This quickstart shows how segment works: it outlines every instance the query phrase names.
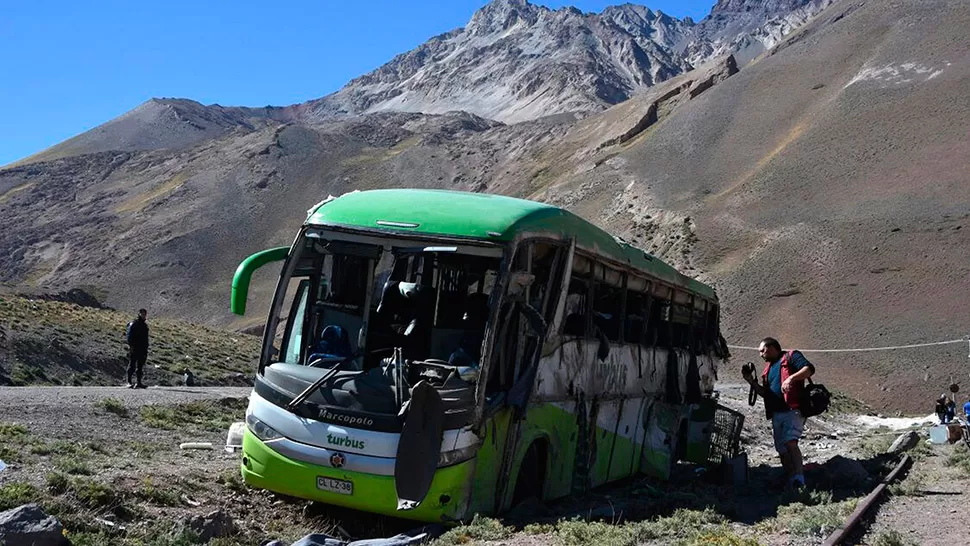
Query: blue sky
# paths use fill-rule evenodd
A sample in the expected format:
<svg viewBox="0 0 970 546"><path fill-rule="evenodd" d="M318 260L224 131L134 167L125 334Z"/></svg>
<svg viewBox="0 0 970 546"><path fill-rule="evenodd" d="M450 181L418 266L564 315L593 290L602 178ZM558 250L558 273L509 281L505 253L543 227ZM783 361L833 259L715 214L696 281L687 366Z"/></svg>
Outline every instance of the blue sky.
<svg viewBox="0 0 970 546"><path fill-rule="evenodd" d="M20 159L116 117L152 97L184 97L208 104L256 106L291 104L317 98L337 90L350 79L371 70L433 36L464 25L485 0L376 0L372 1L302 0L269 3L241 0L233 2L170 0L163 2L48 0L7 0L0 11L0 166ZM715 0L635 0L676 17L692 16L697 21L708 13ZM581 0L571 1L532 1L554 8L571 5L585 11L599 11L621 1Z"/></svg>

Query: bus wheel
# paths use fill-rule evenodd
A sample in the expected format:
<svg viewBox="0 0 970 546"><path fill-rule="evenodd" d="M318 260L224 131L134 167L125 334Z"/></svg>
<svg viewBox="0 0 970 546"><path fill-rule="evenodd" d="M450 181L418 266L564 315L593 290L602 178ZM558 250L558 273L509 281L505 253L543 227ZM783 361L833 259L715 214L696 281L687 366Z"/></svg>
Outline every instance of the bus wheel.
<svg viewBox="0 0 970 546"><path fill-rule="evenodd" d="M514 492L511 507L515 507L532 498L541 500L544 481L544 474L546 466L546 447L538 442L533 442L529 447L523 459L516 479Z"/></svg>

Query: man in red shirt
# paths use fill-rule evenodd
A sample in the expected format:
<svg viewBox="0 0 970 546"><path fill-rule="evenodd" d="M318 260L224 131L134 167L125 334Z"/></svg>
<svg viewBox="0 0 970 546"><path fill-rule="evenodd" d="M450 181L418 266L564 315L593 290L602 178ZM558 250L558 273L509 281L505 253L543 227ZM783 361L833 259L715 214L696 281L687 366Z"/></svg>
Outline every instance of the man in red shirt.
<svg viewBox="0 0 970 546"><path fill-rule="evenodd" d="M767 337L763 339L759 346L759 354L766 363L761 384L755 379L751 370L745 367L744 378L764 398L767 417L772 421L774 443L790 486L797 489L805 485L802 456L798 443L803 433L805 420L799 410L799 399L804 387L804 382L814 374L815 368L799 351L784 352L776 338Z"/></svg>

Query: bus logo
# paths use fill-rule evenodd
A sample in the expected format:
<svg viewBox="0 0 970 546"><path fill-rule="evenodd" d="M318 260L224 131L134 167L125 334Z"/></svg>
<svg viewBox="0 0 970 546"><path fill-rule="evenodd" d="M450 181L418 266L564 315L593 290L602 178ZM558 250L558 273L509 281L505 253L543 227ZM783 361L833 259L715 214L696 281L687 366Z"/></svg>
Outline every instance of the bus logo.
<svg viewBox="0 0 970 546"><path fill-rule="evenodd" d="M341 453L337 452L331 455L330 460L331 466L335 468L339 468L343 467L346 461L345 456Z"/></svg>
<svg viewBox="0 0 970 546"><path fill-rule="evenodd" d="M349 426L358 425L368 427L373 426L374 422L372 418L358 416L348 415L331 411L327 409L322 409L319 413L319 418L322 420Z"/></svg>
<svg viewBox="0 0 970 546"><path fill-rule="evenodd" d="M344 447L363 450L365 447L365 441L361 440L356 440L346 437L340 436L336 436L332 434L327 434L327 444Z"/></svg>

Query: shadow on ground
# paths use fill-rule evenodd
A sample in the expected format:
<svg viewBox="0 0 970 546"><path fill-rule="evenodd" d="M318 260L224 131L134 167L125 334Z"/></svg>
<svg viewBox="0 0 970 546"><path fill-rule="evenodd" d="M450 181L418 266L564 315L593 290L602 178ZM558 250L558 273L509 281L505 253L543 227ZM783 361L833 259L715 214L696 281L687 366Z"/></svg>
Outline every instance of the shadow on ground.
<svg viewBox="0 0 970 546"><path fill-rule="evenodd" d="M798 492L785 489L782 468L775 466L761 465L749 469L747 484L725 484L721 469L684 464L678 466L670 480L662 481L646 477L635 478L593 490L583 496L574 496L547 504L525 503L504 518L507 524L520 525L549 522L576 517L593 520L599 519L616 523L638 521L669 515L680 508L696 510L711 509L732 521L751 525L777 516L779 507L793 503L812 504L838 502L866 495L892 468L898 460L897 456L886 454L867 459L853 459L836 455L824 463L806 465L807 488Z"/></svg>
<svg viewBox="0 0 970 546"><path fill-rule="evenodd" d="M776 517L781 506L796 503L810 505L822 502L838 502L866 495L887 474L898 460L896 456L880 455L872 458L858 460L835 455L824 463L806 465L806 478L810 485L804 491L794 492L783 487L781 467L762 465L749 469L747 484L724 483L722 469L686 464L678 465L671 479L666 481L645 477L628 479L578 495L543 504L535 499L527 500L501 517L504 523L520 529L529 524L552 523L565 519L601 520L613 523L637 522L673 514L677 509L713 510L736 522L751 525ZM315 503L306 503L304 513L318 520L334 522L328 533L346 540L388 537L420 527L417 522L381 516Z"/></svg>

